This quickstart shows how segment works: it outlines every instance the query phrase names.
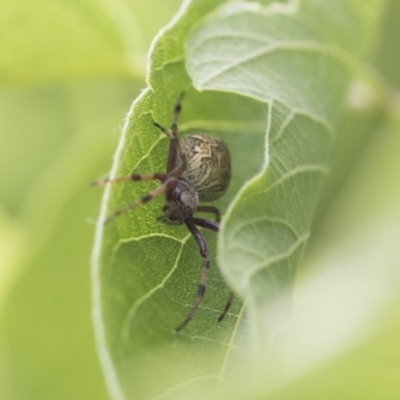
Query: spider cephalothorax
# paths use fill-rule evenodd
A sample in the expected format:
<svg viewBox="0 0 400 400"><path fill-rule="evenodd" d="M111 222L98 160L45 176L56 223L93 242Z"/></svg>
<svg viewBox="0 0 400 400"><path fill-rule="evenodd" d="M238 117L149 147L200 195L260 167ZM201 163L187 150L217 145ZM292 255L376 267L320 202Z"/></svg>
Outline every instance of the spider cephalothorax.
<svg viewBox="0 0 400 400"><path fill-rule="evenodd" d="M183 224L186 219L193 215L196 211L198 206L199 198L197 193L191 185L179 178L176 188L169 193L167 193L166 200L167 202L163 209L164 213L158 218L168 224Z"/></svg>
<svg viewBox="0 0 400 400"><path fill-rule="evenodd" d="M166 199L162 215L158 218L167 224L174 225L185 224L198 244L201 255L204 259L197 297L193 305L183 322L176 328L178 331L184 328L194 315L203 298L206 286L206 278L210 263L206 240L197 227L203 227L215 232L219 231L220 212L216 207L199 205L199 201L212 201L217 199L225 193L229 185L231 174L230 154L226 144L214 136L204 133L190 134L179 140L177 123L181 109L182 94L175 105L173 121L170 131L154 121L154 125L168 136L170 140L166 171L165 173L158 172L146 175L133 174L128 176L102 180L94 182L95 185L125 181L158 180L162 183L155 189L138 200L117 211L105 220L105 224L127 211L147 202L159 195L164 194ZM194 217L195 212L204 212L214 214L215 221ZM224 310L218 319L220 321L224 318L233 300L233 293L231 293Z"/></svg>

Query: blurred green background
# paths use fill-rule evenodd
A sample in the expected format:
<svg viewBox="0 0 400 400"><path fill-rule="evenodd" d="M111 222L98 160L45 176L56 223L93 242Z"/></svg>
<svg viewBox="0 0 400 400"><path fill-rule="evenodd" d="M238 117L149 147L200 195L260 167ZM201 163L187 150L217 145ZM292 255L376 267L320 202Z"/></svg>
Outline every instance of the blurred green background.
<svg viewBox="0 0 400 400"><path fill-rule="evenodd" d="M180 0L123 0L112 2L91 0L62 2L19 0L0 3L0 169L1 177L0 234L0 399L107 399L107 394L95 351L91 317L90 256L96 219L102 191L88 186L91 180L107 173L117 143L120 127L131 104L145 84L146 53L153 37L161 26L168 22L180 5ZM400 87L400 1L392 0L388 5L382 24L382 32L374 58L375 67L393 86Z"/></svg>
<svg viewBox="0 0 400 400"><path fill-rule="evenodd" d="M108 172L123 120L132 102L144 86L147 51L153 37L161 27L167 23L179 7L181 0L136 0L111 2L90 0L63 2L20 0L0 3L0 166L1 173L0 243L0 399L108 399L96 353L91 317L90 257L102 189L89 187L90 182Z"/></svg>

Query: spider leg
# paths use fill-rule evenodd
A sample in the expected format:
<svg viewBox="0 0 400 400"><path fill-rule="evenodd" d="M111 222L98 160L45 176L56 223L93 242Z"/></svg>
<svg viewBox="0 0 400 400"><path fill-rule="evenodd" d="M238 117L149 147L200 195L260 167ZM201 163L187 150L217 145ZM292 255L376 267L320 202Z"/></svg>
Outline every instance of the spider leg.
<svg viewBox="0 0 400 400"><path fill-rule="evenodd" d="M172 124L171 128L172 132L171 131L172 136L173 136L178 139L178 132L177 125L180 114L182 108L181 106L181 102L184 96L184 95L183 91L180 95L174 108L174 115ZM170 141L169 151L168 155L167 164L166 170L168 174L172 172L174 165L177 150L176 149L176 144L172 141Z"/></svg>
<svg viewBox="0 0 400 400"><path fill-rule="evenodd" d="M199 207L198 205L196 212L200 212L211 213L215 215L215 222L218 223L221 221L221 216L220 212L216 207L210 206L206 206L200 205Z"/></svg>
<svg viewBox="0 0 400 400"><path fill-rule="evenodd" d="M196 312L203 299L204 294L206 289L206 279L210 264L210 260L205 238L197 228L195 224L191 218L186 218L185 223L196 241L199 247L200 253L204 260L201 272L201 276L196 299L192 307L189 311L182 323L176 328L176 332L182 330L190 321Z"/></svg>
<svg viewBox="0 0 400 400"><path fill-rule="evenodd" d="M235 295L233 291L231 291L227 302L222 313L221 314L218 319L218 322L221 322L224 318L228 312L231 306L234 299Z"/></svg>
<svg viewBox="0 0 400 400"><path fill-rule="evenodd" d="M210 230L214 232L219 232L219 223L217 222L212 221L200 218L192 217L192 220L195 224L196 225Z"/></svg>
<svg viewBox="0 0 400 400"><path fill-rule="evenodd" d="M108 224L117 217L124 213L137 207L147 202L161 194L165 193L166 191L170 191L174 189L177 185L178 181L175 177L168 177L162 184L152 191L146 194L139 199L133 202L118 210L112 214L104 221L104 225Z"/></svg>
<svg viewBox="0 0 400 400"><path fill-rule="evenodd" d="M162 182L163 182L167 179L167 175L165 173L161 173L155 172L157 173L149 174L133 174L125 176L118 176L120 177L102 179L91 182L92 187L93 186L97 186L104 185L108 183L114 183L126 181L141 181L158 180Z"/></svg>
<svg viewBox="0 0 400 400"><path fill-rule="evenodd" d="M183 152L180 145L178 137L178 120L182 109L181 102L184 96L183 91L180 95L174 108L174 114L173 121L171 127L171 132L156 122L153 122L155 126L168 136L170 140L169 152L167 162L167 174L173 173L173 176L179 177L186 169L187 165L186 157ZM176 156L176 153L178 153L182 161L182 165L173 171L174 164Z"/></svg>
<svg viewBox="0 0 400 400"><path fill-rule="evenodd" d="M185 155L181 147L177 136L170 132L165 128L156 122L153 122L156 127L166 134L169 138L171 142L170 147L168 158L167 171L168 175L173 176L179 178L186 169L187 167L187 160ZM172 171L175 157L175 152L177 152L182 162L180 166L173 170Z"/></svg>
<svg viewBox="0 0 400 400"><path fill-rule="evenodd" d="M219 226L218 222L211 221L199 218L192 218L193 222L198 226L209 229L215 232L219 232ZM224 309L218 319L218 322L221 322L224 318L228 312L231 306L234 299L235 295L233 291L231 291L228 299L224 308ZM203 207L207 207L209 206L205 206ZM199 211L199 209L196 210ZM213 208L215 207L210 207Z"/></svg>
<svg viewBox="0 0 400 400"><path fill-rule="evenodd" d="M172 131L172 135L177 138L178 136L178 129L177 125L178 121L182 108L181 103L183 99L185 93L181 92L180 96L179 96L176 104L174 108L174 115L172 124L171 129Z"/></svg>

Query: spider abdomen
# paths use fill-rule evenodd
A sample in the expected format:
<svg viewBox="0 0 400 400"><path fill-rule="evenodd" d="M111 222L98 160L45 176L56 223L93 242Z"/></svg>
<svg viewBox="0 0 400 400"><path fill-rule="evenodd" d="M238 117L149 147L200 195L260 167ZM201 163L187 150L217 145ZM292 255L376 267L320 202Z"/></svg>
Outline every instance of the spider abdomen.
<svg viewBox="0 0 400 400"><path fill-rule="evenodd" d="M180 144L187 159L187 168L181 176L181 178L192 186L196 191L200 201L206 202L215 200L221 197L226 191L229 185L231 176L231 170L230 153L225 143L216 137L207 134L199 133L187 135L180 140ZM180 156L176 156L174 163L175 168L181 164Z"/></svg>

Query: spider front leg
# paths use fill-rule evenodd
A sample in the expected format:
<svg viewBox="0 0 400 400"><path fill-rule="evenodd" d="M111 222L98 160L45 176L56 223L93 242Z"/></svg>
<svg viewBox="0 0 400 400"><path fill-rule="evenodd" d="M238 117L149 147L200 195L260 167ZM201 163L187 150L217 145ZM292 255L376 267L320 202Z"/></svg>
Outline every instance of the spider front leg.
<svg viewBox="0 0 400 400"><path fill-rule="evenodd" d="M186 156L183 151L179 141L178 137L174 135L161 125L156 122L153 122L155 126L168 136L171 142L170 145L167 166L167 174L172 175L178 178L180 177L187 167L187 161ZM181 160L181 165L174 170L173 169L176 152L178 154Z"/></svg>
<svg viewBox="0 0 400 400"><path fill-rule="evenodd" d="M181 92L180 96L179 96L176 104L174 108L174 115L172 124L171 128L172 132L172 135L176 137L178 136L178 130L177 125L178 121L182 108L181 103L183 99L185 93Z"/></svg>
<svg viewBox="0 0 400 400"><path fill-rule="evenodd" d="M158 180L162 182L163 182L167 179L167 175L164 173L155 172L157 173L147 174L133 174L125 176L118 176L120 177L102 179L91 182L92 187L93 186L99 186L104 185L110 183L114 183L130 181L141 181Z"/></svg>
<svg viewBox="0 0 400 400"><path fill-rule="evenodd" d="M143 204L164 193L171 191L176 188L178 181L175 177L167 177L162 184L152 191L146 194L139 199L135 201L116 211L112 214L104 221L104 225L108 224L117 217L124 213L137 207ZM152 175L148 175L149 177Z"/></svg>
<svg viewBox="0 0 400 400"><path fill-rule="evenodd" d="M180 95L174 108L174 114L173 121L171 127L171 132L158 123L157 122L153 122L155 126L169 137L170 143L166 169L168 175L173 172L173 176L179 177L186 170L187 166L187 160L185 155L180 145L178 135L178 120L182 109L181 102L184 96L183 91ZM181 159L182 163L180 167L173 171L174 163L176 156L177 153Z"/></svg>

